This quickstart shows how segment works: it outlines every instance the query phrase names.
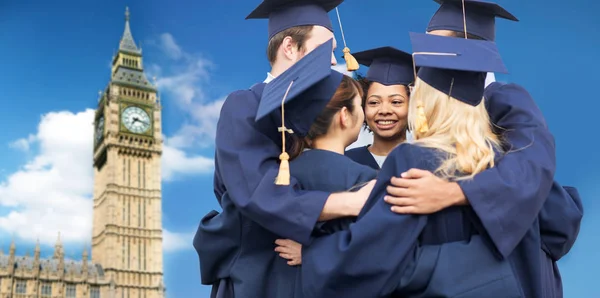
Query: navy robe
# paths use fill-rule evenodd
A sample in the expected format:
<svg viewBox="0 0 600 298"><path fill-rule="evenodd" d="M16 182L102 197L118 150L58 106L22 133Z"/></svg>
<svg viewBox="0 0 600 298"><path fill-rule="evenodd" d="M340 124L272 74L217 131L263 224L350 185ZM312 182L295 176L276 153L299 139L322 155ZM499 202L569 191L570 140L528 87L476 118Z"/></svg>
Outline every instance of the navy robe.
<svg viewBox="0 0 600 298"><path fill-rule="evenodd" d="M351 149L346 151L344 154L354 161L363 165L371 167L372 169L379 170L380 168L377 162L373 156L367 148L371 145L366 145L368 146L359 147Z"/></svg>
<svg viewBox="0 0 600 298"><path fill-rule="evenodd" d="M306 151L290 162L290 174L302 185L303 189L336 192L346 191L376 178L377 172L370 168L357 163L343 155L329 151L316 149ZM263 260L263 262L274 264L269 275L277 286L267 290L266 296L260 297L302 297L301 276L301 266L290 267L278 254L273 252L271 258L275 260ZM324 222L318 222L312 235L316 236L330 234L336 231L347 229L350 224L354 221L355 217L346 217Z"/></svg>
<svg viewBox="0 0 600 298"><path fill-rule="evenodd" d="M579 198L572 197L554 181L555 161L555 148L554 139L548 128L543 115L528 92L521 86L514 84L505 84L496 82L489 85L485 90L486 106L497 131L511 147L499 161L496 167L485 171L476 176L473 181L460 183L461 188L489 234L501 257L526 258L542 245L548 252L558 252L554 255L544 254L538 260L530 259L515 265L526 297L562 297L561 281L555 264L548 266L555 259L562 257L571 247L577 236L582 214L578 204ZM561 214L567 221L561 226L555 217L546 216L546 214ZM547 273L550 267L554 267L554 274ZM541 233L543 237L540 241L537 235ZM546 206L547 198L552 201ZM561 234L565 237L554 237ZM534 225L533 231L530 224ZM552 275L556 277L548 279Z"/></svg>
<svg viewBox="0 0 600 298"><path fill-rule="evenodd" d="M274 184L279 168L278 157L281 152L277 127L281 125L272 118L266 118L258 124L254 119L265 83L254 85L250 90L233 91L224 102L217 125L214 186L215 193L223 209L222 213L212 211L202 219L194 239L194 246L199 256L202 282L218 288L223 279L230 278L232 292L235 291L235 297L267 297L264 293L265 289L275 286L269 278L271 264L260 263L265 259L274 260L274 241L279 238L291 239L306 245L330 192L304 191L293 177L289 186L279 186Z"/></svg>
<svg viewBox="0 0 600 298"><path fill-rule="evenodd" d="M567 186L561 187L558 182L554 181L551 191L539 214L540 230L544 250L553 261L557 261L571 249L578 235L583 212L581 201L576 188ZM351 149L345 152L346 156L359 163L377 170L380 169L372 155L368 150L368 146L364 146ZM498 117L497 113L493 113L494 116ZM557 266L554 263L553 267Z"/></svg>
<svg viewBox="0 0 600 298"><path fill-rule="evenodd" d="M344 230L330 235L315 238L311 244L303 247L302 284L305 297L361 297L522 297L517 281L508 261L498 260L492 252L492 245L482 229L470 206L453 208L431 215L400 215L392 212L389 205L383 201L391 177L411 168L418 168L432 171L437 168L435 150L402 143L388 156L377 178L377 182L357 221Z"/></svg>

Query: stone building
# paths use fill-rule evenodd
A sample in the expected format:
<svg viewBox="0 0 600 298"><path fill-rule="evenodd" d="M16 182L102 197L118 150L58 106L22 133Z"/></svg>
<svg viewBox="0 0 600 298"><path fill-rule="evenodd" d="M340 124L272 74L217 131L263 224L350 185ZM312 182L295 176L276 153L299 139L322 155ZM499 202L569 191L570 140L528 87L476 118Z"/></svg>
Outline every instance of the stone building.
<svg viewBox="0 0 600 298"><path fill-rule="evenodd" d="M91 261L86 250L82 254L81 261L65 258L60 238L56 244L53 258L41 260L39 243L33 256L16 256L16 245L12 242L8 254L0 251L0 298L79 297L88 298L162 298L166 295L163 280L161 162L162 148L161 119L161 109L156 86L148 81L143 68L142 50L135 43L129 26L129 9L125 14L125 29L120 41L118 53L112 59L111 79L106 87L100 94L94 120L94 136L90 135L90 142L94 143L93 163L94 169L93 217Z"/></svg>

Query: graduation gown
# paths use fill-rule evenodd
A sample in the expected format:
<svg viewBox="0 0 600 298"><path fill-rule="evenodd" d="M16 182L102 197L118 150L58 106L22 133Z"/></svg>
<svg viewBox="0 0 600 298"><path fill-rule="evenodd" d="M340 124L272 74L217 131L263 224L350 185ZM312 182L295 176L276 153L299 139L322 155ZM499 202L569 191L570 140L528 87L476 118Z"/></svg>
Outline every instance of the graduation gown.
<svg viewBox="0 0 600 298"><path fill-rule="evenodd" d="M283 238L291 239L306 245L329 194L328 192L301 190L299 183L292 177L290 186L279 186L274 184L279 168L278 157L281 152L277 128L281 124L268 117L257 124L255 117L262 91L266 84L262 83L254 86L249 90L242 90L231 93L223 104L217 126L215 157L214 191L224 211L220 213L211 210L201 221L194 239L194 245L199 257L202 283L218 287L221 279L230 278L235 297L266 297L263 293L264 289L271 286L268 275L270 264L260 264L261 260L274 256L274 239Z"/></svg>
<svg viewBox="0 0 600 298"><path fill-rule="evenodd" d="M371 167L372 169L379 170L380 168L378 164L371 153L369 152L368 147L371 145L366 145L368 146L359 147L348 150L345 153L345 155L354 161L363 165Z"/></svg>
<svg viewBox="0 0 600 298"><path fill-rule="evenodd" d="M391 177L411 168L418 168L432 171L437 168L434 150L409 144L401 144L388 156L378 176L376 184L358 219L345 230L329 235L315 238L309 246L303 247L302 284L305 297L343 297L347 298L382 297L522 297L516 278L508 261L498 260L492 252L491 244L478 229L479 223L470 207L453 208L431 215L401 215L393 213L383 199Z"/></svg>
<svg viewBox="0 0 600 298"><path fill-rule="evenodd" d="M542 239L543 249L553 261L557 261L565 255L573 246L578 234L583 213L583 211L580 197L576 188L567 186L561 187L559 183L554 181L549 195L543 206L539 216L540 228L540 232ZM344 155L359 163L377 170L380 169L372 155L368 150L368 146L349 149ZM497 112L490 115L500 118ZM557 267L554 263L551 267ZM558 280L560 283L560 274Z"/></svg>
<svg viewBox="0 0 600 298"><path fill-rule="evenodd" d="M329 151L316 149L305 151L295 159L290 162L290 174L297 179L304 189L334 192L346 191L376 178L377 172L370 168L357 163L343 155ZM303 297L301 283L301 266L287 266L287 260L282 259L279 255L271 250L271 260L262 260L265 264L274 264L270 269L269 275L276 286L266 290L265 297L284 298L296 298ZM319 223L315 226L314 236L324 235L345 229L353 222L355 217L347 217Z"/></svg>
<svg viewBox="0 0 600 298"><path fill-rule="evenodd" d="M468 200L482 222L500 256L505 258L514 253L512 259L529 256L541 246L555 246L547 250L566 253L577 236L581 218L581 213L573 201L580 199L571 197L568 192L562 191L554 180L555 162L555 148L554 139L548 128L543 115L528 92L519 85L493 82L485 90L486 106L492 122L496 124L497 133L502 134L505 141L511 146L495 167L477 175L473 180L459 183ZM562 292L558 271L554 274L558 279L545 279L552 274L544 273L551 258L561 257L560 253L554 256L544 254L537 260L529 259L527 266L515 265L526 297L548 297L549 287L555 287L557 292ZM540 214L548 198L566 203L567 210L547 210ZM562 213L568 221L564 226L557 225L556 218L544 216L548 214ZM543 241L552 237L552 233L565 236L558 241ZM546 209L552 209L556 202L551 202ZM537 233L543 235L544 239L538 239ZM555 293L556 297L562 297L562 293ZM546 228L551 226L555 231Z"/></svg>

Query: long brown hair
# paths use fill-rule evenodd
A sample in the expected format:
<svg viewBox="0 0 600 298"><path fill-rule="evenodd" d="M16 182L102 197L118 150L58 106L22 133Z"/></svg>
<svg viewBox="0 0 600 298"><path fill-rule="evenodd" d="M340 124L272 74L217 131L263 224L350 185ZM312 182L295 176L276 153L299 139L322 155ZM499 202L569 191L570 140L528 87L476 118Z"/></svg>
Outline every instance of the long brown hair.
<svg viewBox="0 0 600 298"><path fill-rule="evenodd" d="M301 139L292 133L291 138L291 148L288 150L291 160L300 155L305 148L311 148L312 141L317 138L326 134L330 128L335 114L345 107L352 114L356 108L354 104L354 99L357 95L363 98L363 90L358 82L348 76L344 75L340 84L332 98L324 109L311 126L305 138Z"/></svg>

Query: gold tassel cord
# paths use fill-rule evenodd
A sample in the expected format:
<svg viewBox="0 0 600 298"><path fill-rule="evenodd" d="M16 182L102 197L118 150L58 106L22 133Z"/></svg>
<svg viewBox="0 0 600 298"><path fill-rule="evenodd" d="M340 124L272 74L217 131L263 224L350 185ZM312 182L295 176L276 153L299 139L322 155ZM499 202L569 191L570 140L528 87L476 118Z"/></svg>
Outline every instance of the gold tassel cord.
<svg viewBox="0 0 600 298"><path fill-rule="evenodd" d="M462 5L463 17L463 21L464 33L465 39L468 39L467 27L466 20L466 13L465 2L466 1L462 0Z"/></svg>
<svg viewBox="0 0 600 298"><path fill-rule="evenodd" d="M350 71L354 71L359 69L359 65L357 61L354 56L350 53L350 49L347 47L344 33L338 8L336 6L336 12L337 16L344 45L343 54L344 52L344 59L346 63L347 70Z"/></svg>
<svg viewBox="0 0 600 298"><path fill-rule="evenodd" d="M354 71L359 69L359 65L357 61L353 55L351 54L350 53L350 49L347 47L346 46L343 50L344 54L344 59L346 63L347 69L349 71Z"/></svg>
<svg viewBox="0 0 600 298"><path fill-rule="evenodd" d="M285 112L284 108L285 100L292 85L293 80L288 87L285 93L281 103L282 125L281 127L278 127L278 131L282 133L282 152L279 157L280 161L280 165L278 175L276 178L275 183L277 185L289 185L290 183L289 155L286 153L285 132L292 134L294 130L288 129L285 125Z"/></svg>

